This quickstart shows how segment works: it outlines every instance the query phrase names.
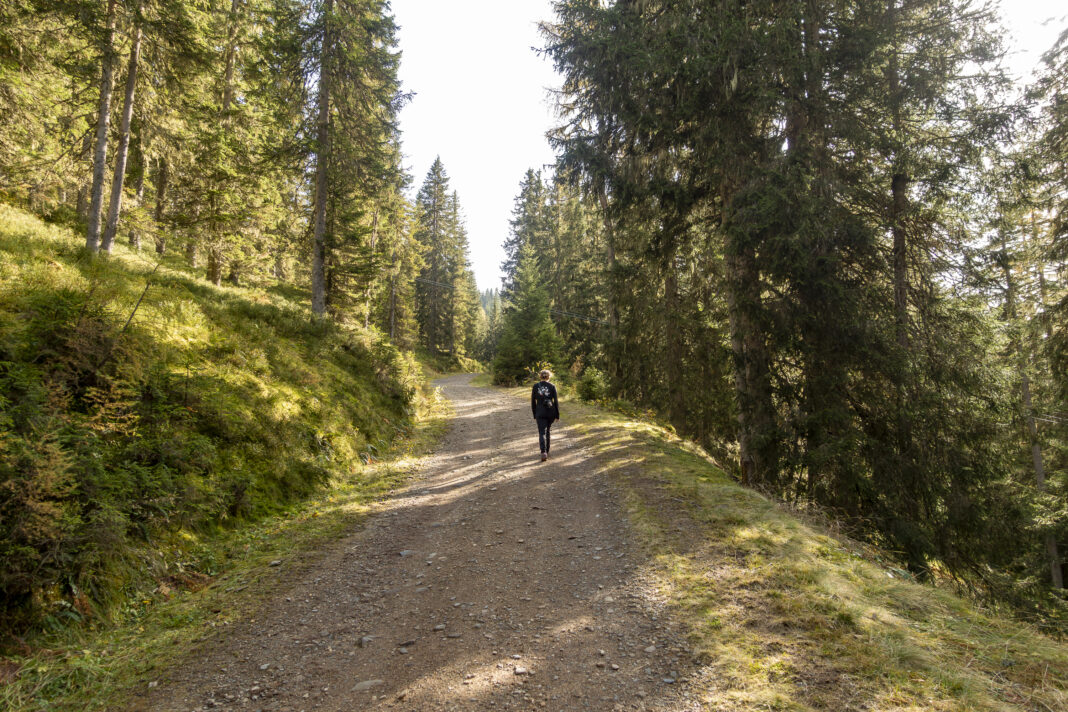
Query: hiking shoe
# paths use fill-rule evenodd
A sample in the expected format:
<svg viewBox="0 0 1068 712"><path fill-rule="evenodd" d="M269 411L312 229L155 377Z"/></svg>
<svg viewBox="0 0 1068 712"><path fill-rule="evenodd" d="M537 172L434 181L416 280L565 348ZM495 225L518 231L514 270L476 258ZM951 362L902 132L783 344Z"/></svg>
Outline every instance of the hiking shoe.
<svg viewBox="0 0 1068 712"><path fill-rule="evenodd" d="M548 454L546 453L542 453L541 456L541 461L543 462L547 460L548 458Z"/></svg>

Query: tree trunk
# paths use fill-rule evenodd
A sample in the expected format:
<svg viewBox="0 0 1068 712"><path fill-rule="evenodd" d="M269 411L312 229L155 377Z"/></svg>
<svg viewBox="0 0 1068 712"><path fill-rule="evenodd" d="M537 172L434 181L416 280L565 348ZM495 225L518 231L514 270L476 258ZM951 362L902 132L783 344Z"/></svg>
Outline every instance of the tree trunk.
<svg viewBox="0 0 1068 712"><path fill-rule="evenodd" d="M166 157L161 157L159 163L156 178L156 200L154 216L156 231L156 252L161 256L165 254L166 246L166 235L163 222L169 178L169 165Z"/></svg>
<svg viewBox="0 0 1068 712"><path fill-rule="evenodd" d="M397 248L395 242L391 250L390 275L390 287L389 310L388 318L389 324L389 333L391 341L395 340L395 321L396 299L396 280L398 275L397 260Z"/></svg>
<svg viewBox="0 0 1068 712"><path fill-rule="evenodd" d="M1030 359L1026 347L1026 342L1021 336L1016 344L1022 404L1029 437L1032 460L1036 478L1036 489L1041 494L1046 493L1046 476L1043 452L1034 415L1030 383L1027 367ZM1057 589L1064 589L1062 564L1055 535L1048 533L1044 537L1046 553L1050 565L1051 581L1052 586ZM1014 326L1018 320L1016 306L1015 283L1007 252L1004 248L1003 272L1006 283L1006 316L1010 326Z"/></svg>
<svg viewBox="0 0 1068 712"><path fill-rule="evenodd" d="M223 258L220 249L215 244L208 249L207 266L207 271L206 276L209 281L216 286L220 286L222 282Z"/></svg>
<svg viewBox="0 0 1068 712"><path fill-rule="evenodd" d="M326 314L326 285L325 274L326 230L329 179L328 172L331 151L330 98L330 78L333 36L330 30L332 24L333 0L325 0L323 13L325 26L319 66L320 70L318 93L316 178L315 200L313 209L314 221L312 256L312 311L318 317Z"/></svg>
<svg viewBox="0 0 1068 712"><path fill-rule="evenodd" d="M907 240L904 219L907 208L907 190L910 179L904 168L900 147L903 142L900 135L903 130L902 103L897 40L898 18L898 0L890 0L888 11L892 45L887 69L888 95L892 124L892 138L899 145L894 148L891 182L891 198L889 220L892 237L892 260L893 264L896 337L903 358L908 350L908 305Z"/></svg>
<svg viewBox="0 0 1068 712"><path fill-rule="evenodd" d="M377 240L379 221L379 206L376 204L373 215L372 230L370 245L370 253L372 265L374 258L374 253ZM366 308L364 324L364 328L369 328L370 318L372 308L371 299L373 279L368 281L368 285L365 292L365 298Z"/></svg>
<svg viewBox="0 0 1068 712"><path fill-rule="evenodd" d="M239 32L239 21L238 14L241 8L242 0L231 0L231 14L228 32L228 39L225 57L225 63L223 89L221 106L224 117L229 111L232 102L234 89L233 84L233 79L238 51L237 39Z"/></svg>
<svg viewBox="0 0 1068 712"><path fill-rule="evenodd" d="M115 158L114 177L112 182L110 201L101 247L106 252L110 253L116 236L118 223L121 212L122 196L130 139L130 133L136 84L139 64L142 35L141 3L139 1L134 14L134 33L130 52L118 147Z"/></svg>
<svg viewBox="0 0 1068 712"><path fill-rule="evenodd" d="M199 267L199 251L195 240L191 239L186 246L186 257L189 264L193 269Z"/></svg>
<svg viewBox="0 0 1068 712"><path fill-rule="evenodd" d="M616 287L616 273L617 263L615 249L615 239L614 228L610 215L606 189L601 180L597 194L602 214L603 226L605 231L606 253L608 264L608 308L609 336L610 342L608 352L610 356L609 373L617 389L622 381L622 370L618 352L619 336L619 321L618 298Z"/></svg>
<svg viewBox="0 0 1068 712"><path fill-rule="evenodd" d="M231 259L229 262L229 272L227 277L227 281L234 286L240 286L240 282L242 270L242 265L240 260L236 259Z"/></svg>
<svg viewBox="0 0 1068 712"><path fill-rule="evenodd" d="M133 150L135 161L135 195L134 206L139 207L143 204L145 184L145 175L146 171L141 132L139 127L133 145ZM142 241L141 226L135 223L129 230L129 240L131 248L140 250Z"/></svg>
<svg viewBox="0 0 1068 712"><path fill-rule="evenodd" d="M396 317L396 276L391 276L390 288L389 328L390 337L391 341L396 339L395 321Z"/></svg>
<svg viewBox="0 0 1068 712"><path fill-rule="evenodd" d="M679 293L676 259L673 249L665 262L665 309L663 325L665 329L666 357L665 367L668 373L681 374L685 368L685 344L682 331L679 327L680 313L682 309L682 300ZM668 379L669 397L668 405L670 422L682 432L687 424L685 384L677 378Z"/></svg>
<svg viewBox="0 0 1068 712"><path fill-rule="evenodd" d="M1046 493L1046 478L1043 452L1037 429L1032 402L1029 377L1026 371L1026 358L1021 346L1020 361L1021 390L1031 448L1032 461L1035 472L1037 489L1040 494ZM1052 586L1057 589L1064 589L1062 563L1056 538L1052 533L1047 533L1044 538L1045 547L1050 566Z"/></svg>
<svg viewBox="0 0 1068 712"><path fill-rule="evenodd" d="M88 213L86 247L94 253L99 250L101 229L100 222L106 173L108 135L110 123L111 99L113 90L115 54L114 42L117 0L108 0L102 51L100 88L95 141L93 151L93 166Z"/></svg>
<svg viewBox="0 0 1068 712"><path fill-rule="evenodd" d="M83 185L79 187L77 196L76 209L77 214L81 219L86 220L88 219L89 207L89 197L90 187L87 185Z"/></svg>
<svg viewBox="0 0 1068 712"><path fill-rule="evenodd" d="M1040 318L1043 325L1043 329L1048 344L1053 338L1051 313L1048 307L1048 288L1045 276L1045 263L1042 257L1042 250L1032 246L1033 253L1036 257L1036 266L1039 288L1039 302ZM1033 245L1038 245L1040 237L1035 212L1032 208L1031 215L1031 239Z"/></svg>
<svg viewBox="0 0 1068 712"><path fill-rule="evenodd" d="M770 362L761 327L756 317L756 311L760 305L760 277L754 252L750 247L743 247L726 259L728 278L727 298L738 410L740 465L743 481L750 486L766 485L776 481L778 468L777 444L774 434L776 422L772 399Z"/></svg>
<svg viewBox="0 0 1068 712"><path fill-rule="evenodd" d="M91 183L91 176L89 181L83 180L79 185L77 194L76 205L76 214L83 220L88 220L89 206L89 199ZM93 133L88 131L84 134L82 148L78 156L79 161L87 159L91 157L93 146Z"/></svg>

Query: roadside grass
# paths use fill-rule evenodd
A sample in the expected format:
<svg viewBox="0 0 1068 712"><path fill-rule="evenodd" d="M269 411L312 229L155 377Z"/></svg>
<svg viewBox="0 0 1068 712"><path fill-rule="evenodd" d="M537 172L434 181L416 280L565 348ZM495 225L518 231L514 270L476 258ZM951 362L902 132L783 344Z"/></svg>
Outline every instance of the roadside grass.
<svg viewBox="0 0 1068 712"><path fill-rule="evenodd" d="M324 547L357 530L381 500L408 481L424 455L432 450L447 428L452 408L435 388L426 387L420 396L418 421L410 437L400 441L378 461L363 465L349 475L336 477L317 495L276 515L242 529L216 532L183 543L200 558L187 576L177 572L170 585L162 583L156 591L124 606L113 623L65 628L28 639L25 653L0 658L0 709L12 712L62 712L79 710L122 709L122 701L155 681L157 675L189 654L195 646L240 620L255 620L267 597L297 578L320 558ZM211 577L195 572L213 570Z"/></svg>
<svg viewBox="0 0 1068 712"><path fill-rule="evenodd" d="M663 594L686 631L703 668L698 690L709 710L951 710L960 712L1006 710L1068 710L1068 645L1008 616L985 610L945 589L914 583L901 570L880 562L878 553L790 512L765 497L736 483L702 449L647 420L575 402L566 402L564 419L620 488L630 521L644 546ZM525 389L512 389L516 398L526 397Z"/></svg>
<svg viewBox="0 0 1068 712"><path fill-rule="evenodd" d="M441 354L433 353L420 346L415 349L415 356L422 369L425 381L434 380L445 376L472 373L484 374L486 370L485 365L477 360L466 356L457 356L450 354Z"/></svg>
<svg viewBox="0 0 1068 712"><path fill-rule="evenodd" d="M158 256L117 244L114 255L89 257L76 234L0 204L0 681L0 710L97 709L156 664L172 660L210 630L254 610L260 595L323 543L358 524L375 501L407 476L413 458L442 432L445 406L434 389L426 390L418 360L399 351L374 330L351 328L312 318L304 290L267 281L247 287L212 286L190 270L181 255Z"/></svg>

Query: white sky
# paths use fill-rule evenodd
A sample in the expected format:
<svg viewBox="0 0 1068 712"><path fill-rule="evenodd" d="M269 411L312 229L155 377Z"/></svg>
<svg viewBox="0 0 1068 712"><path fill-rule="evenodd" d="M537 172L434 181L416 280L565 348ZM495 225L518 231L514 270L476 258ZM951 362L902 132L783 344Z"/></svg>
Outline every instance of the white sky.
<svg viewBox="0 0 1068 712"><path fill-rule="evenodd" d="M436 156L440 155L467 217L473 269L480 289L499 287L504 240L520 180L528 168L539 168L554 161L544 134L555 122L547 90L559 84L550 64L531 49L543 45L535 23L552 17L550 0L393 0L392 5L400 31L400 47L403 53L400 74L405 90L417 94L400 116L405 162L414 179L413 196ZM1009 32L1008 46L1018 48L1008 59L1009 69L1025 80L1068 22L1064 0L999 0ZM1062 19L1042 25L1051 17Z"/></svg>

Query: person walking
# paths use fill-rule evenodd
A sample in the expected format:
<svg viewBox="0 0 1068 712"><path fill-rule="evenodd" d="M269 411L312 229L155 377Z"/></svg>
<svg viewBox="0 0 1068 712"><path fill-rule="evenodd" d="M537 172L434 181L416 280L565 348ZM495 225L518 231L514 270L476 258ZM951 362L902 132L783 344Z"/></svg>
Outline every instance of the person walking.
<svg viewBox="0 0 1068 712"><path fill-rule="evenodd" d="M542 370L539 374L540 381L533 386L531 397L531 408L538 427L542 463L548 459L550 448L550 432L552 424L560 418L558 398L555 387L550 381L552 374L549 370Z"/></svg>

